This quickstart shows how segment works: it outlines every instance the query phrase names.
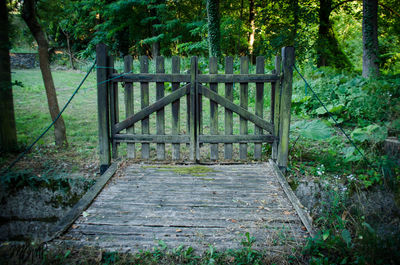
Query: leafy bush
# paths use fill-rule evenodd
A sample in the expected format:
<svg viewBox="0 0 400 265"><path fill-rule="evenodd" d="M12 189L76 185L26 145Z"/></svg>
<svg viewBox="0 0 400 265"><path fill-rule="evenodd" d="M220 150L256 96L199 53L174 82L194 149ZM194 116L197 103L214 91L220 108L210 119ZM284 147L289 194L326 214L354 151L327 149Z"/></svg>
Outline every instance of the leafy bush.
<svg viewBox="0 0 400 265"><path fill-rule="evenodd" d="M381 124L387 121L395 120L400 117L400 76L385 76L375 79L366 80L355 73L340 72L330 68L319 68L321 69L308 70L306 74L309 84L336 119L340 122L346 122L350 124L356 123L361 126L366 126L372 123L377 123ZM294 82L295 94L293 98L293 109L296 114L325 118L329 117L326 111L320 104L314 95L308 89L306 94L303 80L299 80Z"/></svg>

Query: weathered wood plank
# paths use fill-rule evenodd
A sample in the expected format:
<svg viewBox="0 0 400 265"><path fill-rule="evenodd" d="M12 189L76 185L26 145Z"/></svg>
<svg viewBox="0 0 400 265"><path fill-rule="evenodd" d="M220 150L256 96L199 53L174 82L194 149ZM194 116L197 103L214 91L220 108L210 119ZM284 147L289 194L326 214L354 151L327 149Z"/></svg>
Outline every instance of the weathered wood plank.
<svg viewBox="0 0 400 265"><path fill-rule="evenodd" d="M233 133L233 114L231 110L227 108L225 108L225 135L232 135ZM224 148L224 158L230 161L233 157L233 147L232 143L225 143ZM225 58L225 74L233 74L233 57L229 56ZM233 102L233 83L226 83L225 86L225 98L228 100Z"/></svg>
<svg viewBox="0 0 400 265"><path fill-rule="evenodd" d="M198 67L198 58L196 57L192 57L191 60L191 77L190 100L190 152L189 156L192 161L197 160L195 161L199 160L199 154L197 136L198 131L196 119L198 114L196 112L196 104L192 104L196 101L197 95L197 83L196 78Z"/></svg>
<svg viewBox="0 0 400 265"><path fill-rule="evenodd" d="M312 225L312 220L310 216L304 211L304 207L294 193L285 179L277 164L272 160L269 160L270 164L275 168L276 175L278 180L289 199L296 211L302 222L311 236L314 236L314 233Z"/></svg>
<svg viewBox="0 0 400 265"><path fill-rule="evenodd" d="M144 108L142 110L131 116L125 120L115 125L115 132L118 133L124 129L128 127L141 120L143 120L151 114L161 108L169 104L183 96L189 93L190 85L191 84L189 84L182 87L168 95L157 101L151 105Z"/></svg>
<svg viewBox="0 0 400 265"><path fill-rule="evenodd" d="M125 117L128 118L133 115L134 115L134 93L133 86L132 82L125 82L124 89L125 87ZM132 70L132 66L133 60L132 56L128 55L124 57L124 73L130 73ZM128 143L127 146L127 157L130 158L135 158L136 156L135 144L133 143ZM134 123L133 125L127 128L126 130L127 134L135 134Z"/></svg>
<svg viewBox="0 0 400 265"><path fill-rule="evenodd" d="M202 93L204 96L212 99L224 107L229 109L234 112L240 115L242 119L248 120L256 124L260 127L268 131L268 132L272 132L273 131L273 127L271 124L252 113L242 107L237 105L223 97L208 89L207 87L199 85L199 93Z"/></svg>
<svg viewBox="0 0 400 265"><path fill-rule="evenodd" d="M149 83L147 82L142 82L140 83L141 91L141 108L142 110L149 106ZM148 57L146 56L140 56L140 72L143 73L148 73L149 69L149 64ZM150 147L148 143L142 143L141 148L141 158L144 159L149 159L150 157ZM149 121L148 115L142 119L142 134L150 134Z"/></svg>
<svg viewBox="0 0 400 265"><path fill-rule="evenodd" d="M264 83L256 83L256 97L255 110L255 114L261 118L263 118L264 93ZM266 59L262 56L258 56L256 59L256 73L259 74L264 74L265 60ZM254 146L254 159L259 160L261 160L262 148L262 144L258 143L257 142ZM262 128L256 125L255 124L255 129L254 134L259 135L263 134L263 132Z"/></svg>
<svg viewBox="0 0 400 265"><path fill-rule="evenodd" d="M273 82L279 79L278 75L272 74L265 74L261 75L255 74L200 74L198 77L198 83L232 83L230 82L238 83L244 82L245 83L253 83L260 82L264 83ZM113 82L190 82L190 75L186 74L181 74L177 75L175 74L155 74L141 73L139 74L129 74L122 76L115 74L111 76Z"/></svg>
<svg viewBox="0 0 400 265"><path fill-rule="evenodd" d="M271 83L271 99L273 99L273 101L271 101L271 115L273 115L272 122L274 126L273 133L273 135L277 137L273 144L272 145L272 158L275 162L278 156L279 134L280 110L281 88L281 83L279 79L278 81ZM281 74L281 56L276 56L275 59L275 68L274 73L278 75L279 77Z"/></svg>
<svg viewBox="0 0 400 265"><path fill-rule="evenodd" d="M118 142L137 143L190 143L190 137L186 135L150 135L128 134L117 134L116 133L115 138Z"/></svg>
<svg viewBox="0 0 400 265"><path fill-rule="evenodd" d="M113 80L111 81L116 82L175 82L179 83L184 82L190 82L190 75L188 74L178 74L174 73L170 74L157 74L145 73L142 73L138 74L129 74L122 76L119 74L113 74L112 76Z"/></svg>
<svg viewBox="0 0 400 265"><path fill-rule="evenodd" d="M117 114L119 114L118 103L118 83L112 83L110 82L108 87L109 93L109 103L110 113L111 135L111 141L112 149L111 147L112 153L112 158L115 159L118 157L118 148L117 143L113 140L113 136L115 133L113 129L114 128L114 124L118 123L118 119ZM112 56L108 56L107 58L108 64L107 62L108 67L107 72L108 72L107 76L111 76L114 72L114 60Z"/></svg>
<svg viewBox="0 0 400 265"><path fill-rule="evenodd" d="M241 83L240 86L240 107L246 110L248 109L248 83ZM240 59L240 73L243 74L248 74L249 72L249 60L247 56L242 56ZM243 135L247 135L248 133L248 124L246 119L242 116L240 118L240 134ZM239 147L239 158L244 161L247 157L247 144L245 143L241 143Z"/></svg>
<svg viewBox="0 0 400 265"><path fill-rule="evenodd" d="M177 100L172 102L172 135L178 135L180 132L180 101L179 99ZM180 158L180 142L174 142L172 145L172 159L175 160L179 160ZM180 58L177 56L173 56L172 59L172 73L175 74L179 74L180 72ZM176 82L172 82L172 91L176 91L179 87L180 83Z"/></svg>
<svg viewBox="0 0 400 265"><path fill-rule="evenodd" d="M218 104L210 98L210 133L213 135L218 135ZM217 63L218 58L216 57L210 57L209 60L209 70L210 74L217 74L218 72L218 61ZM218 158L218 144L210 144L210 159L213 160L217 160ZM210 90L213 91L218 94L218 83L210 83Z"/></svg>
<svg viewBox="0 0 400 265"><path fill-rule="evenodd" d="M278 76L273 74L265 74L261 75L257 74L248 74L248 70L247 72L241 72L241 74L213 74L203 75L203 74L198 76L198 82L201 83L232 83L230 82L239 83L253 83L260 82L258 83L272 82L276 81L278 78Z"/></svg>
<svg viewBox="0 0 400 265"><path fill-rule="evenodd" d="M278 154L277 161L278 166L284 170L286 170L288 158L289 144L290 119L291 113L292 86L293 73L294 56L294 47L283 47L282 50L283 76L282 84L280 108L279 138Z"/></svg>
<svg viewBox="0 0 400 265"><path fill-rule="evenodd" d="M200 143L224 143L228 144L235 143L251 143L251 142L260 144L266 142L271 143L274 141L275 137L271 135L200 135L199 139Z"/></svg>
<svg viewBox="0 0 400 265"><path fill-rule="evenodd" d="M165 113L164 108L160 108L157 112L156 117L156 131L157 135L165 135ZM164 83L162 82L157 82L156 85L156 101L161 100L164 96ZM165 72L164 61L164 57L158 56L156 58L156 73L163 73ZM165 158L165 144L163 143L157 143L157 159L160 160L164 160Z"/></svg>
<svg viewBox="0 0 400 265"><path fill-rule="evenodd" d="M117 163L113 163L101 176L97 181L74 206L56 225L53 230L52 236L48 238L43 242L49 241L57 237L66 231L70 226L90 204L100 192L116 171L118 166Z"/></svg>
<svg viewBox="0 0 400 265"><path fill-rule="evenodd" d="M97 95L98 117L98 125L99 145L100 167L100 174L104 173L110 165L111 158L110 154L109 133L109 116L108 99L107 82L106 84L107 76L107 53L108 53L106 45L102 44L98 44L96 47L97 65Z"/></svg>

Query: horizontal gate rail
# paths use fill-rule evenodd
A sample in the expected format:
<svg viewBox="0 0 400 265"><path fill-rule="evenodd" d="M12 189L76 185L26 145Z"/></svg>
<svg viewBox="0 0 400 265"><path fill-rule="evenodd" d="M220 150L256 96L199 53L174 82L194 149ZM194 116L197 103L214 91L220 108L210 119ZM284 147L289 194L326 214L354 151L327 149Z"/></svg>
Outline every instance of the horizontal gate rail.
<svg viewBox="0 0 400 265"><path fill-rule="evenodd" d="M165 61L163 57L157 56L153 61L155 65L155 73L149 73L149 60L147 56L140 56L140 73L133 73L133 56L124 56L124 73L117 73L114 67L113 57L108 55L106 46L100 43L97 47L98 75L98 100L99 136L101 172L107 168L112 159L118 156L118 146L122 143L127 144L127 158L137 158L136 148L141 148L141 159L150 159L151 150L155 150L157 160L164 160L168 154L174 160L181 159L181 149L186 144L189 148L185 149L190 159L196 161L200 160L200 150L205 143L209 148L209 160L220 160L219 145L224 144L224 158L231 161L237 152L241 160L248 159L249 147L255 146L251 159L260 160L263 153L262 143L272 143L272 159L277 161L278 165L284 168L287 164L289 136L291 93L294 52L292 47L282 48L282 55L275 58L275 69L269 74L265 74L265 59L262 55L256 58L255 73L249 73L249 58L245 56L240 57L240 73L234 73L233 57L225 57L225 73L218 72L218 57L209 57L208 74L200 73L197 57L192 57L189 69L181 73L180 57L172 56L171 72L166 73ZM124 92L124 119L120 112L120 102L118 95ZM266 97L270 97L270 106L265 110ZM181 110L182 100L186 105L186 111ZM138 131L137 123L141 123L141 132ZM209 105L205 106L205 99L209 100ZM220 93L220 88L224 88L224 94ZM263 117L269 112L269 118ZM181 123L187 127L181 129ZM120 83L125 88L120 90ZM139 106L133 106L139 102ZM254 103L249 105L250 100Z"/></svg>
<svg viewBox="0 0 400 265"><path fill-rule="evenodd" d="M275 82L280 79L278 75L270 74L230 74L199 74L197 80L200 83L256 83L256 82L260 83Z"/></svg>
<svg viewBox="0 0 400 265"><path fill-rule="evenodd" d="M252 122L261 127L269 132L273 133L273 125L245 109L237 105L216 93L212 91L208 88L204 86L200 85L199 86L199 93L212 100L216 102L222 106L238 114L243 118Z"/></svg>
<svg viewBox="0 0 400 265"><path fill-rule="evenodd" d="M266 142L271 143L277 138L271 135L200 135L199 138L199 142L202 143L250 143L248 142L257 143L262 143Z"/></svg>
<svg viewBox="0 0 400 265"><path fill-rule="evenodd" d="M146 74L142 73L140 74L127 74L121 77L121 75L119 74L112 74L110 79L113 78L111 82L190 82L190 74L162 74L158 73L154 74Z"/></svg>
<svg viewBox="0 0 400 265"><path fill-rule="evenodd" d="M136 134L117 134L113 137L119 142L125 142L130 143L128 142L149 143L189 143L190 141L190 137L186 135L148 135L140 134L142 135Z"/></svg>

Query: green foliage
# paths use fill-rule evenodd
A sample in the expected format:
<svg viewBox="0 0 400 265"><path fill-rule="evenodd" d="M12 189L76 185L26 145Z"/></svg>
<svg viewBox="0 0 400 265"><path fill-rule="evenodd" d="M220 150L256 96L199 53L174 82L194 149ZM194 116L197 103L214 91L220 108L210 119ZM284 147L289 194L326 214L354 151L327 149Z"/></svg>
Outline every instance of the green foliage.
<svg viewBox="0 0 400 265"><path fill-rule="evenodd" d="M347 197L344 195L340 195L332 191L330 202L325 202L321 217L315 221L315 225L320 229L313 238L309 238L303 253L310 256L310 264L397 264L400 260L400 256L398 253L398 248L400 241L400 235L398 231L390 235L381 235L369 224L365 222L364 217L357 217L357 215L353 215L347 205Z"/></svg>
<svg viewBox="0 0 400 265"><path fill-rule="evenodd" d="M333 134L333 129L320 120L315 120L309 121L305 120L301 120L301 121L296 122L292 125L292 129L297 131L301 136L312 140L322 140L330 138Z"/></svg>
<svg viewBox="0 0 400 265"><path fill-rule="evenodd" d="M383 142L387 137L388 131L386 127L384 127L374 124L372 124L362 128L357 128L351 132L351 137L355 142L360 143L368 142L372 143L376 143Z"/></svg>

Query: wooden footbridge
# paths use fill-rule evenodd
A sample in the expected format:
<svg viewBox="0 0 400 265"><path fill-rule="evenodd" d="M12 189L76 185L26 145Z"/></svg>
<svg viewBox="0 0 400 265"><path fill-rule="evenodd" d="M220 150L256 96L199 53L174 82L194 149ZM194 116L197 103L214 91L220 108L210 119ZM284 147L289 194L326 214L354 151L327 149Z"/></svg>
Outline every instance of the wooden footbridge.
<svg viewBox="0 0 400 265"><path fill-rule="evenodd" d="M294 60L294 48L288 47L282 48L282 57L276 57L274 72L265 75L264 57L257 57L256 74L249 74L248 57L241 57L240 74L234 74L233 59L228 56L225 61L225 74L219 74L217 58L209 58L208 74L201 74L196 56L192 58L190 70L180 74L180 61L178 57L172 57L172 73L165 73L164 58L156 57L155 73L149 73L148 57L140 57L140 73L132 74L132 56L125 57L125 73L116 73L113 69L113 58L108 56L106 46L98 44L97 51L98 103L101 176L97 183L59 224L57 234L59 239L75 244L92 245L112 250L135 250L156 247L160 239L172 248L184 244L203 250L212 244L218 249L239 248L246 232L256 238L254 247L268 251L284 251L303 244L312 231L310 220L280 172L286 170L289 138L290 108L292 89L292 67ZM127 143L126 150L128 158L135 158L134 162L120 162L120 168L112 159L118 158L118 148L121 143ZM125 112L123 119L120 113L118 95L119 83L123 84ZM249 83L254 83L255 108L249 110ZM272 143L272 155L269 160L263 157L262 143ZM151 82L155 83L155 102L150 104L149 90ZM140 108L135 113L135 99L140 90ZM270 96L270 108L266 110L264 102ZM171 104L171 115L166 115L166 106ZM154 158L158 161L170 160L174 163L154 163ZM221 94L218 89L221 82L226 92ZM266 83L271 83L270 93L266 93ZM249 130L248 122L254 123L254 131ZM209 99L209 108L205 108L204 98ZM155 112L155 123L149 120ZM220 115L224 117L223 126L219 119ZM239 91L235 92L235 84L239 84ZM169 116L171 126L165 126ZM240 134L234 134L237 125ZM138 82L140 89L133 89Z"/></svg>

